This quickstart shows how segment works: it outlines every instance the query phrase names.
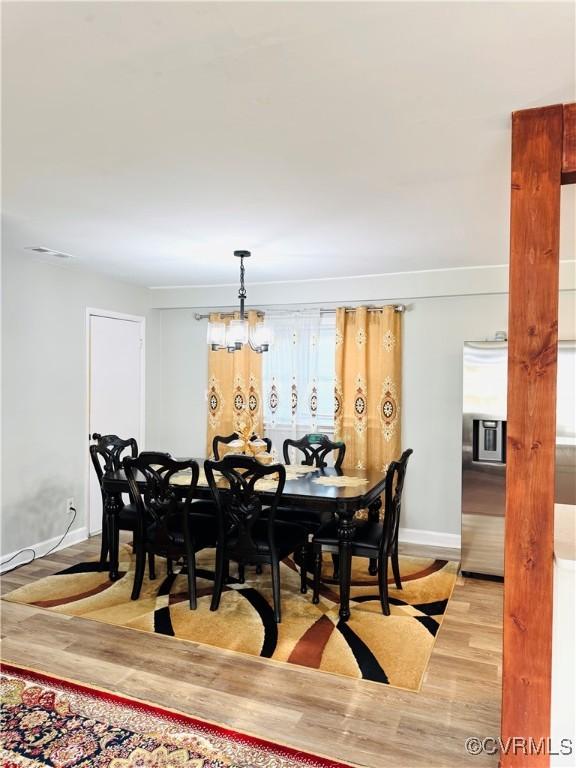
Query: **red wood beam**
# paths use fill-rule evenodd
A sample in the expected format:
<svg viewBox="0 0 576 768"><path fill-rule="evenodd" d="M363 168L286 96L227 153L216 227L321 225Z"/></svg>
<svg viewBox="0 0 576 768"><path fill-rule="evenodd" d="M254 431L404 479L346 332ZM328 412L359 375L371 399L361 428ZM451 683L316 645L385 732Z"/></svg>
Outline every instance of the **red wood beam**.
<svg viewBox="0 0 576 768"><path fill-rule="evenodd" d="M538 740L550 736L553 542L555 467L556 388L559 262L560 193L562 164L563 106L556 106L520 111L512 115L512 161L508 379L507 470L505 548L502 735L504 743L513 737ZM501 768L548 768L548 754L524 754L527 750L520 747L502 751Z"/></svg>
<svg viewBox="0 0 576 768"><path fill-rule="evenodd" d="M564 105L563 112L563 144L562 167L562 184L576 183L576 103L572 103Z"/></svg>

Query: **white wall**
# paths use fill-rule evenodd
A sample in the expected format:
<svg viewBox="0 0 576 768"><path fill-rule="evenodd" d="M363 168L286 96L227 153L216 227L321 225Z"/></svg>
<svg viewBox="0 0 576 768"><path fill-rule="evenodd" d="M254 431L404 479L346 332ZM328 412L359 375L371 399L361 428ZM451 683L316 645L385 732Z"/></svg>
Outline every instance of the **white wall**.
<svg viewBox="0 0 576 768"><path fill-rule="evenodd" d="M3 442L2 555L62 535L69 519L65 513L65 500L73 496L78 513L73 529L82 529L86 524L85 493L88 456L86 362L86 306L142 315L147 314L147 291L90 273L79 267L38 260L25 252L5 250L3 261Z"/></svg>
<svg viewBox="0 0 576 768"><path fill-rule="evenodd" d="M156 351L149 350L148 358L154 355L153 372L155 380L147 383L154 388L148 400L149 406L147 425L147 443L151 448L169 452L176 456L204 457L205 453L206 431L206 396L208 373L208 360L206 340L207 321L195 321L194 310L187 309L154 311L158 318L157 324Z"/></svg>
<svg viewBox="0 0 576 768"><path fill-rule="evenodd" d="M550 763L551 768L574 768L575 763L573 751L569 755L565 740L569 740L573 748L576 743L576 659L574 652L576 641L576 602L574 598L576 591L576 506L555 504L554 535L553 608L551 710L551 741L553 748Z"/></svg>
<svg viewBox="0 0 576 768"><path fill-rule="evenodd" d="M496 330L507 330L508 294L493 294L458 297L421 299L414 300L412 309L405 315L403 369L403 445L414 449L405 490L402 527L459 534L461 503L461 423L462 401L462 348L464 340L481 340L494 337ZM574 314L576 306L576 291L563 291L560 296L559 327L560 337L575 338Z"/></svg>
<svg viewBox="0 0 576 768"><path fill-rule="evenodd" d="M309 300L312 289L316 301L328 306L336 300L349 304L363 294L366 300L384 303L403 301L410 307L404 316L403 394L403 445L414 449L406 489L402 524L404 528L460 535L461 462L462 350L464 340L493 338L495 332L507 329L508 295L504 292L506 269L468 270L443 273L429 273L428 283L423 275L401 276L394 286L415 292L391 295L385 291L386 278L355 278L349 281L325 281L248 287L252 302L272 307ZM202 455L205 431L206 348L205 339L206 323L194 320L194 309L158 309L161 316L161 361L163 424L158 446L162 449ZM164 302L173 308L180 302L194 301L201 306L217 307L234 298L234 288L153 291L152 301L157 305ZM575 337L576 290L565 290L574 286L574 264L564 264L560 300L560 335L567 339ZM467 295L449 295L465 287ZM440 296L425 296L433 292L442 292Z"/></svg>
<svg viewBox="0 0 576 768"><path fill-rule="evenodd" d="M202 456L205 452L207 359L206 322L193 319L198 307L225 307L235 303L236 287L149 292L90 273L79 267L41 262L21 252L5 254L3 282L3 400L4 406L2 552L7 553L59 535L65 529L64 500L73 495L78 511L76 530L85 526L84 496L87 468L85 307L90 306L147 316L147 407L145 447L169 451L176 455ZM386 303L405 301L410 307L405 316L404 354L403 443L415 450L407 486L403 527L458 535L460 528L460 458L461 354L463 340L490 337L507 326L506 269L483 269L256 286L248 284L250 303L275 307L316 302L325 306L362 300ZM563 264L560 306L560 335L574 338L575 297L573 264Z"/></svg>

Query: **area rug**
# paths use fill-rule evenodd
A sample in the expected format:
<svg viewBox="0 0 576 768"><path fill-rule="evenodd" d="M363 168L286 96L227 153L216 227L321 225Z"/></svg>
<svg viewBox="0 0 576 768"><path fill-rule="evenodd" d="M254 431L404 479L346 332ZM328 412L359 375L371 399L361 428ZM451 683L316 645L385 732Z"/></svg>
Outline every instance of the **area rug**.
<svg viewBox="0 0 576 768"><path fill-rule="evenodd" d="M39 766L52 766L56 768L256 768L345 768L345 764L266 741L150 704L8 664L3 664L0 678L2 723L0 739L0 765L4 768L35 768Z"/></svg>
<svg viewBox="0 0 576 768"><path fill-rule="evenodd" d="M313 605L311 591L301 595L299 574L292 560L283 561L281 571L282 622L278 625L274 622L270 571L268 567L258 576L254 568L246 568L246 582L241 584L233 578L223 593L219 609L215 613L209 610L214 571L214 550L206 550L198 555L198 607L196 611L189 610L186 575L176 569L173 575L166 574L165 561L157 557L157 578L152 582L146 576L139 600L131 601L134 561L130 546L122 546L120 554L120 579L112 584L96 562L81 563L9 593L4 599L37 606L61 613L144 631L158 633L251 655L412 690L419 690L457 576L457 563L439 560L402 557L400 562L403 590L390 588L391 616L384 616L381 611L376 579L367 573L367 559L354 558L351 594L351 619L346 623L339 621L339 587L331 578L331 561L325 563L319 605Z"/></svg>

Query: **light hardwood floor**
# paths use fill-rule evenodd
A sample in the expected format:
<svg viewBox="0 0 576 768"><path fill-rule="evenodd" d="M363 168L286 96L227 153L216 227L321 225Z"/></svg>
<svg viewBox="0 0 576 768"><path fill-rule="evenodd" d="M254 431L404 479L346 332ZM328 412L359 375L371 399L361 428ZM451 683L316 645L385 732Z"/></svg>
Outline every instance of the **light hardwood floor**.
<svg viewBox="0 0 576 768"><path fill-rule="evenodd" d="M464 744L468 736L495 737L499 735L502 610L502 584L460 577L441 627L421 691L417 693L280 664L171 638L99 623L25 605L2 602L2 659L126 694L292 746L372 768L447 768L497 766L497 756L468 756ZM99 554L98 537L30 564L2 577L2 593ZM450 557L451 551L404 545L405 554Z"/></svg>

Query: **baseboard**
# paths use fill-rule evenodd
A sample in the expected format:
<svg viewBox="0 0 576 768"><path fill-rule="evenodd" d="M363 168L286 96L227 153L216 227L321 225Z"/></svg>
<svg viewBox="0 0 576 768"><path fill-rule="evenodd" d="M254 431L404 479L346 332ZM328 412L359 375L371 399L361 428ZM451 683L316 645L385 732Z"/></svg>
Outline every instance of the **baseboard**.
<svg viewBox="0 0 576 768"><path fill-rule="evenodd" d="M24 548L2 556L0 567L0 574L11 570L19 565L27 563L31 558L33 553L29 550L34 549L36 554L35 559L42 557L52 550L55 552L67 547L80 543L88 538L88 528L85 526L71 530L60 543L61 536L57 536L49 540L34 544L22 551ZM21 552L20 558L17 556Z"/></svg>
<svg viewBox="0 0 576 768"><path fill-rule="evenodd" d="M419 529L399 528L399 542L456 549L461 549L461 535ZM31 545L30 548L35 550L37 559L44 556L54 547L55 552L66 547L77 544L88 539L88 528L86 526L70 531L57 547L60 537L55 538ZM0 573L10 570L19 564L23 564L29 561L32 554L29 550L22 552L21 558L10 559L18 554L20 550L2 556L2 563L0 567Z"/></svg>
<svg viewBox="0 0 576 768"><path fill-rule="evenodd" d="M461 535L420 529L399 528L399 542L433 546L456 549L461 549Z"/></svg>

